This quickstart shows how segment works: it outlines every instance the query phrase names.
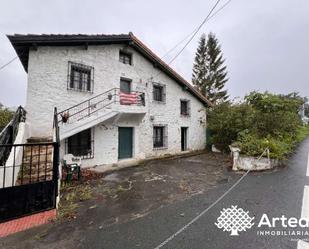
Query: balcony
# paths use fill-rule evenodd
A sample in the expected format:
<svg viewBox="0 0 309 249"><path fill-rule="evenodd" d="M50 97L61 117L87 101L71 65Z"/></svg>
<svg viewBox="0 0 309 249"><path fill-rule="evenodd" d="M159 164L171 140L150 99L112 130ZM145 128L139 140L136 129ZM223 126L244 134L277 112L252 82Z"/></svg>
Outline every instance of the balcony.
<svg viewBox="0 0 309 249"><path fill-rule="evenodd" d="M60 112L57 115L57 119L60 130L60 138L63 139L73 135L81 131L94 126L120 114L146 114L146 108L145 93L134 91L127 93L122 92L117 87L110 90L95 96L84 101Z"/></svg>

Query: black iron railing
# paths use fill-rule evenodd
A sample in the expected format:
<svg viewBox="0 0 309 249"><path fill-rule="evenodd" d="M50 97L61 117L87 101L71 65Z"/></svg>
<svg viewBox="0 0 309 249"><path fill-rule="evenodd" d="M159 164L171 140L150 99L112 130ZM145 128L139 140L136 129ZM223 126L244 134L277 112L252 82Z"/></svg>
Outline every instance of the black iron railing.
<svg viewBox="0 0 309 249"><path fill-rule="evenodd" d="M4 222L16 218L42 211L52 209L56 207L56 198L58 194L59 164L59 134L57 120L57 112L55 108L54 141L35 143L14 144L11 138L12 143L0 144L0 151L9 151L2 165L0 165L0 222ZM16 122L24 121L24 110L20 109L20 115Z"/></svg>
<svg viewBox="0 0 309 249"><path fill-rule="evenodd" d="M0 166L0 208L1 212L0 219L0 223L16 218L42 211L52 209L56 207L56 197L58 194L58 178L59 156L58 152L59 144L54 142L49 142L47 143L36 143L20 144L0 145L0 148L5 147L10 147L12 151L5 165Z"/></svg>
<svg viewBox="0 0 309 249"><path fill-rule="evenodd" d="M7 161L5 165L0 166L0 188L3 188L21 185L29 184L57 179L57 173L55 174L57 166L54 162L56 153L55 148L57 147L57 143L51 142L46 143L39 143L17 144L0 145L0 148L6 147L10 147L12 151L11 155Z"/></svg>
<svg viewBox="0 0 309 249"><path fill-rule="evenodd" d="M26 112L23 107L19 106L8 125L0 132L0 145L14 144L15 139L18 131L18 127L20 122L25 122L26 116ZM4 147L0 147L0 165L4 165L11 151L11 147L9 146L2 146Z"/></svg>
<svg viewBox="0 0 309 249"><path fill-rule="evenodd" d="M67 139L65 143L66 147L65 150L67 155L68 154L72 154L75 156L80 157L83 159L89 159L94 158L94 140L91 141L90 146L88 145L70 145L69 146L68 141Z"/></svg>
<svg viewBox="0 0 309 249"><path fill-rule="evenodd" d="M128 105L145 106L145 94L141 92L136 91L132 91L129 93L122 93L119 88L114 88L88 99L82 102L62 111L57 114L57 120L58 124L63 123L74 123L92 115L103 109L107 109L113 104L119 103L121 104ZM129 101L131 97L131 102Z"/></svg>

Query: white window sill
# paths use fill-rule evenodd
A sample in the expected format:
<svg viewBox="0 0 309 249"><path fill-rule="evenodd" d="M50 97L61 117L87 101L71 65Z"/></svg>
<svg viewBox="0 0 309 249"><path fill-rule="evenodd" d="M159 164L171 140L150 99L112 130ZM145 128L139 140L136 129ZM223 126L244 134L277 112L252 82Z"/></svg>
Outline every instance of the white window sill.
<svg viewBox="0 0 309 249"><path fill-rule="evenodd" d="M169 148L165 146L166 147L157 147L153 148L154 151L159 150L165 150Z"/></svg>
<svg viewBox="0 0 309 249"><path fill-rule="evenodd" d="M156 104L166 104L166 101L161 101L153 100L152 102Z"/></svg>

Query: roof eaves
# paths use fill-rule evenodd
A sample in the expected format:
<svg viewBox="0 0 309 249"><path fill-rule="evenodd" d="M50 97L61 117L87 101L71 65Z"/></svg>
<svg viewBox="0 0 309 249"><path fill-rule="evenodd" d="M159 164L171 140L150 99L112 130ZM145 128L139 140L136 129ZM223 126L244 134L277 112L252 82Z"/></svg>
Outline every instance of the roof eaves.
<svg viewBox="0 0 309 249"><path fill-rule="evenodd" d="M177 80L187 87L190 92L203 102L207 104L209 106L213 106L213 103L212 103L204 96L197 90L187 81L166 63L162 60L150 49L141 41L135 36L134 37L133 33L129 33L134 43L148 54L148 56L152 58L153 60L154 61L164 69Z"/></svg>

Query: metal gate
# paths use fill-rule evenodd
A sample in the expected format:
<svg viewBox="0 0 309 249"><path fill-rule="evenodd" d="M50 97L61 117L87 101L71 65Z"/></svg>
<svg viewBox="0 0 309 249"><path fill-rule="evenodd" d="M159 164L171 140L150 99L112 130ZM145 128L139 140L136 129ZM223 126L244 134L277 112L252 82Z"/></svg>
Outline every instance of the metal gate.
<svg viewBox="0 0 309 249"><path fill-rule="evenodd" d="M42 211L52 209L56 207L56 197L58 193L58 177L59 155L59 143L55 142L49 142L45 143L36 143L0 145L0 149L4 147L11 152L4 165L0 165L0 222L7 221L16 218Z"/></svg>

